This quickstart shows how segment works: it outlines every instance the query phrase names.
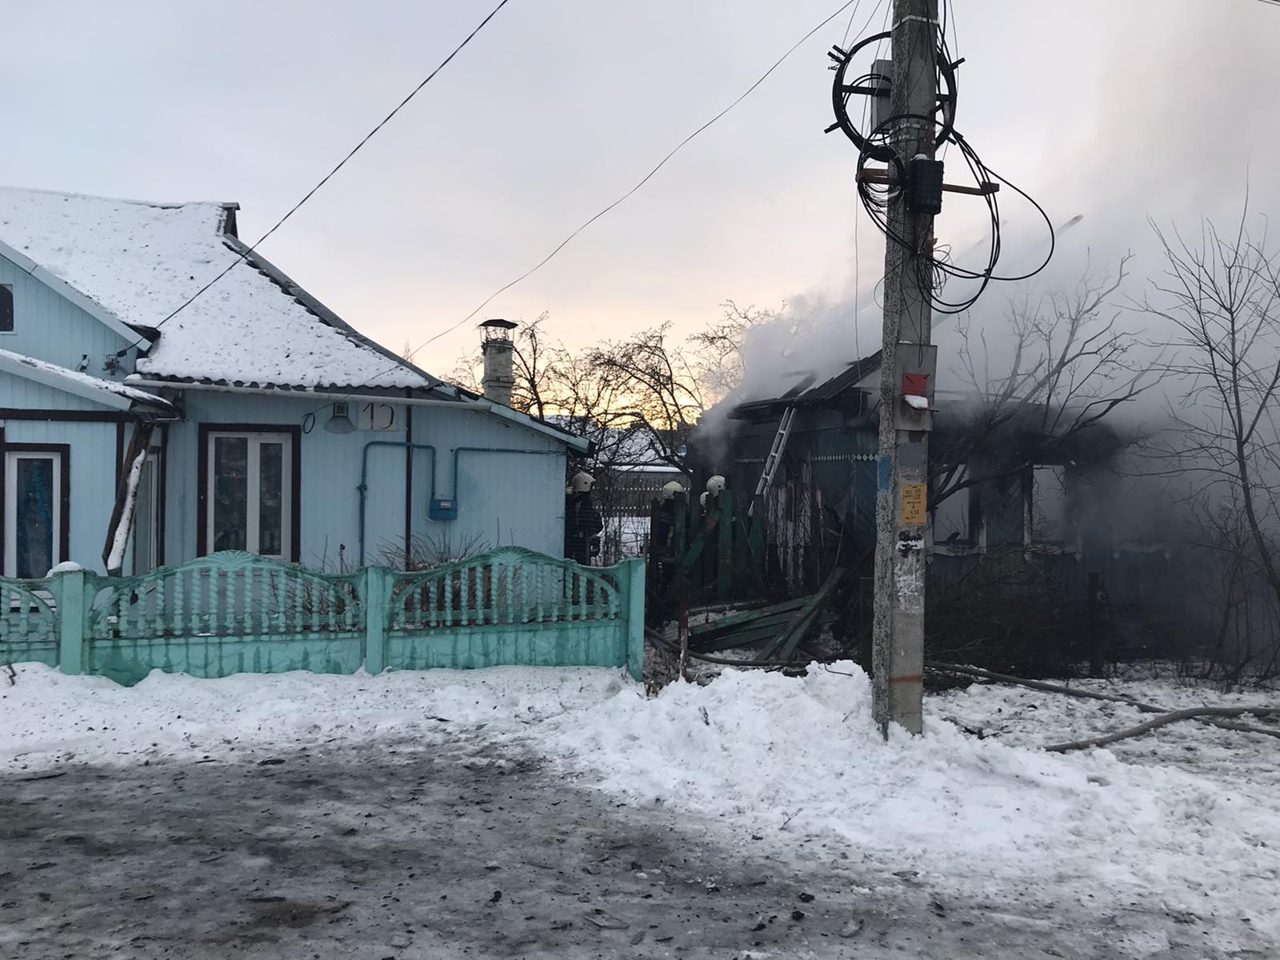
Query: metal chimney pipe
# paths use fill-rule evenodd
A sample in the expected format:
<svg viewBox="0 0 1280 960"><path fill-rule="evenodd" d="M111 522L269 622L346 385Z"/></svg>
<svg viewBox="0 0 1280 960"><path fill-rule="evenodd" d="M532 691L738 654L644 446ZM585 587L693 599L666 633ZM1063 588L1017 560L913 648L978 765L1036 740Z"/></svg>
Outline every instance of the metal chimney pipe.
<svg viewBox="0 0 1280 960"><path fill-rule="evenodd" d="M515 383L513 368L513 344L510 333L518 324L504 319L489 319L479 325L482 331L483 376L482 381L483 394L486 399L510 407Z"/></svg>

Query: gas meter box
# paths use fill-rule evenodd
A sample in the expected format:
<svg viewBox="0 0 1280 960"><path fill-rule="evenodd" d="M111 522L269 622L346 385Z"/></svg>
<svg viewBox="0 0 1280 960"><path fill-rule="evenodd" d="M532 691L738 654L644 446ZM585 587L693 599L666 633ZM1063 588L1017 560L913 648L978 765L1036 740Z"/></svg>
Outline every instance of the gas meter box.
<svg viewBox="0 0 1280 960"><path fill-rule="evenodd" d="M447 521L457 519L458 510L456 499L437 498L430 500L428 516L433 521Z"/></svg>

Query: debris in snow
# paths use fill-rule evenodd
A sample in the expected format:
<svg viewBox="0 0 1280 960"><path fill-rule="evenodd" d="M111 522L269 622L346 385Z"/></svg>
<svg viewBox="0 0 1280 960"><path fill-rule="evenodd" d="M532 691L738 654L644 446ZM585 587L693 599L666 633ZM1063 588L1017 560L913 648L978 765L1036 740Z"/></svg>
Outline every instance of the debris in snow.
<svg viewBox="0 0 1280 960"><path fill-rule="evenodd" d="M839 936L847 939L855 936L863 930L864 926L864 921L860 919L852 919L845 923L840 930Z"/></svg>
<svg viewBox="0 0 1280 960"><path fill-rule="evenodd" d="M612 915L601 909L597 908L587 912L584 916L587 920L599 928L614 930L627 929L631 924Z"/></svg>
<svg viewBox="0 0 1280 960"><path fill-rule="evenodd" d="M1107 734L1070 742L1053 744L1043 747L1047 752L1062 753L1106 745L1140 736L1164 726L1182 721L1207 717L1220 718L1231 718L1251 715L1261 717L1280 714L1280 708L1251 706L1247 707L1194 707L1166 713L1132 727ZM1280 730L1269 730L1254 727L1250 732L1280 737Z"/></svg>
<svg viewBox="0 0 1280 960"><path fill-rule="evenodd" d="M966 666L934 662L928 662L925 671L996 681L1073 697L1128 705L1143 713L1158 714L1172 713L1163 707L1138 700L1134 697L1074 688L1047 682L1027 679ZM1173 715L1149 726L1143 724L1131 731L1122 731L1106 742L1116 742L1183 719L1191 719L1225 729L1280 737L1280 730L1241 723L1228 718L1256 712L1259 716L1278 713L1274 708L1265 707L1255 710L1236 711L1232 709L1206 708L1198 704L1202 708L1192 713L1174 710ZM1062 744L1045 748L1057 753L1100 744L1092 741L1086 744ZM1028 709L1037 709L1036 704L1027 704Z"/></svg>

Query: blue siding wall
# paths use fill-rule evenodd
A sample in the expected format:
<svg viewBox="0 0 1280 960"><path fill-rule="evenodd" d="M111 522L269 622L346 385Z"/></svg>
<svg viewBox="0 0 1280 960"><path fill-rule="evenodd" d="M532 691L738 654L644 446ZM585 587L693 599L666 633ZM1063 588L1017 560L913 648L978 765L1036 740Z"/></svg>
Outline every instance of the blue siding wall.
<svg viewBox="0 0 1280 960"><path fill-rule="evenodd" d="M88 423L12 420L4 422L5 443L22 444L70 444L70 518L69 559L99 573L105 573L101 557L114 503L116 474L117 424L109 422Z"/></svg>
<svg viewBox="0 0 1280 960"><path fill-rule="evenodd" d="M105 358L127 345L128 341L5 258L0 255L0 284L12 285L14 302L14 332L0 334L0 348L46 360L75 370L85 354L90 358L86 373L107 379L119 380L132 369L133 352L123 361L120 369L114 373L105 370Z"/></svg>
<svg viewBox="0 0 1280 960"><path fill-rule="evenodd" d="M0 407L20 409L70 411L105 411L107 407L71 393L15 375L0 372ZM0 340L0 348L8 349L5 341Z"/></svg>
<svg viewBox="0 0 1280 960"><path fill-rule="evenodd" d="M452 547L470 546L485 550L517 545L554 556L562 555L565 475L565 447L550 438L478 411L457 412L441 407L422 407L414 412L414 441L433 444L437 449L436 496L455 499L459 513L455 521L433 522L427 518L426 503L418 507L417 496L428 492L423 486L415 490L415 534L433 544L443 541ZM495 450L520 450L524 453L499 453ZM457 482L454 487L455 457Z"/></svg>
<svg viewBox="0 0 1280 960"><path fill-rule="evenodd" d="M558 556L562 550L565 447L550 437L484 413L437 406L413 406L413 442L434 447L412 453L412 486L406 503L405 450L381 446L368 447L364 558L369 564L404 555L407 511L411 537L431 553L519 546ZM313 412L315 424L301 438L301 562L317 569L335 570L360 563L359 491L362 458L370 441L405 443L409 407L396 406L396 429L336 435L323 430L332 408L314 398L191 391L186 392L186 421L169 425L166 451L165 562L179 563L197 556L198 504L198 436L200 423L238 423L297 427ZM121 361L120 369L108 372L103 361L130 342L9 261L0 256L0 283L14 287L15 332L0 334L0 348L74 368L88 355L87 374L119 381L133 367L134 351ZM10 443L71 443L71 559L97 571L113 505L117 449L116 424L11 420L5 429ZM0 376L0 407L62 411L102 411L102 405L18 377ZM455 520L432 521L428 514L432 496L456 498L459 512Z"/></svg>
<svg viewBox="0 0 1280 960"><path fill-rule="evenodd" d="M477 411L461 411L438 406L413 406L413 443L434 446L435 455L425 450L414 452L412 498L409 506L413 537L442 548L520 546L558 556L562 550L565 457L563 445L546 436ZM395 431L358 430L341 436L324 430L332 408L313 398L192 391L186 393L187 421L169 426L167 474L166 564L196 557L198 523L198 436L200 423L236 423L287 426L302 426L308 413L315 413L313 428L301 437L301 562L316 569L338 570L340 554L348 567L360 560L359 497L362 458L369 443L405 443L407 408L397 404ZM406 512L404 450L380 445L368 447L364 562L384 562L403 555ZM427 513L433 490L440 497L456 495L460 509L456 521L430 521ZM454 491L453 465L459 446L539 451L538 455L462 452L458 472L458 490Z"/></svg>

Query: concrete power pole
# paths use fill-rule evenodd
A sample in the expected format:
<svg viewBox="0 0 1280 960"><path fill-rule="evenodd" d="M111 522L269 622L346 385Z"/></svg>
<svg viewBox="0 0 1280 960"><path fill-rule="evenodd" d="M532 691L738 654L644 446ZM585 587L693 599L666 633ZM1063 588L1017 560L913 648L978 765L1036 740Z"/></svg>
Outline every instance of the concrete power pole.
<svg viewBox="0 0 1280 960"><path fill-rule="evenodd" d="M934 116L937 105L938 0L895 0L891 41L893 65L890 116L899 118L888 128L899 163L891 163L888 174L897 189L888 202L877 484L873 643L873 685L875 717L886 737L891 721L918 735L922 729L928 445L935 364L935 350L930 345L932 307L926 286L932 282L933 216L940 207L941 173L934 164L935 138Z"/></svg>

